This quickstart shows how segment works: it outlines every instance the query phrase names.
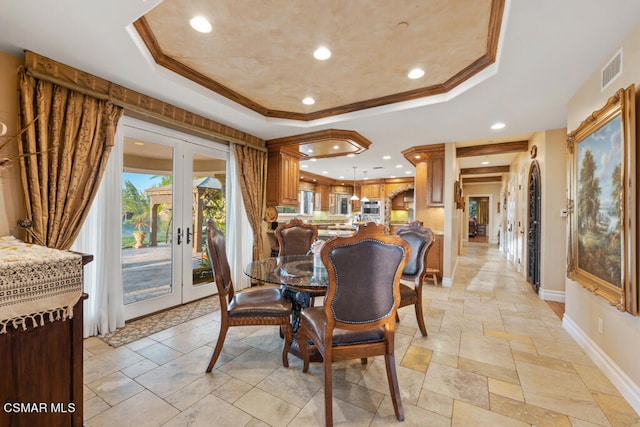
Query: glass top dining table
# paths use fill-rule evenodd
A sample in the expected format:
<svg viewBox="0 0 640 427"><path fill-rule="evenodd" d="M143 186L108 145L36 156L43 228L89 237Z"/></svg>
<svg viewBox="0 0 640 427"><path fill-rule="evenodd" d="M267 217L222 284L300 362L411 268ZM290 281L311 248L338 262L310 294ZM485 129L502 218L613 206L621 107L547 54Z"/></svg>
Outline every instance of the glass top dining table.
<svg viewBox="0 0 640 427"><path fill-rule="evenodd" d="M288 290L310 294L312 296L324 295L327 291L328 283L327 270L320 261L314 263L314 255L303 255L301 256L288 256L267 258L251 262L245 266L244 272L247 276L257 281L284 286Z"/></svg>

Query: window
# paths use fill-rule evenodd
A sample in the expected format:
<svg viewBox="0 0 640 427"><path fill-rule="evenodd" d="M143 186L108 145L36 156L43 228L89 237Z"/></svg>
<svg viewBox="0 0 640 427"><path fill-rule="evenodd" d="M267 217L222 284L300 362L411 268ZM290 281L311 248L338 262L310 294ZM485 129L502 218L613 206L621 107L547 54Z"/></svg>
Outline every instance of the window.
<svg viewBox="0 0 640 427"><path fill-rule="evenodd" d="M300 193L300 208L299 213L302 215L313 215L314 199L315 193L311 191L306 191L302 190Z"/></svg>

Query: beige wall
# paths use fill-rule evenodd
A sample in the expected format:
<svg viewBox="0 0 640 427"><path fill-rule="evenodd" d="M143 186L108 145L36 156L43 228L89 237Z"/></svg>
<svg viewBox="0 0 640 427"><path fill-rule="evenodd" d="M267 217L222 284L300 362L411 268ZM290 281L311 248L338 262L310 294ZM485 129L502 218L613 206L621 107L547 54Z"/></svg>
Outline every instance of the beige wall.
<svg viewBox="0 0 640 427"><path fill-rule="evenodd" d="M579 337L599 355L599 365L616 374L612 381L621 389L620 384L624 384L627 390L620 390L636 410L640 410L640 365L637 358L640 353L640 318L617 310L602 298L587 291L579 284L566 278L566 312L565 327ZM614 48L579 89L568 104L567 127L569 131L573 130L594 111L600 109L618 89L635 84L637 91L640 85L640 22L625 38L620 46ZM623 73L603 93L600 89L600 71L605 64L621 47L623 48ZM602 319L603 333L598 332L598 319ZM639 262L638 251L634 251L635 263ZM638 223L631 228L637 231ZM640 122L637 117L636 130Z"/></svg>
<svg viewBox="0 0 640 427"><path fill-rule="evenodd" d="M17 226L17 221L25 216L24 199L19 169L19 160L14 158L17 153L17 142L15 140L0 150L0 159L13 158L12 163L9 167L0 167L0 236L13 235L17 237L23 237ZM6 124L8 128L7 134L0 138L0 147L6 143L18 133L18 81L17 70L19 66L23 64L23 59L1 52L0 53L0 102L0 121Z"/></svg>
<svg viewBox="0 0 640 427"><path fill-rule="evenodd" d="M450 286L454 276L461 242L460 239L461 234L460 219L462 211L456 209L454 197L454 184L459 175L459 168L457 164L455 144L450 143L445 145L445 169L444 192L444 206L441 210L443 216L442 221L444 234L443 261L443 269L442 273L444 286Z"/></svg>

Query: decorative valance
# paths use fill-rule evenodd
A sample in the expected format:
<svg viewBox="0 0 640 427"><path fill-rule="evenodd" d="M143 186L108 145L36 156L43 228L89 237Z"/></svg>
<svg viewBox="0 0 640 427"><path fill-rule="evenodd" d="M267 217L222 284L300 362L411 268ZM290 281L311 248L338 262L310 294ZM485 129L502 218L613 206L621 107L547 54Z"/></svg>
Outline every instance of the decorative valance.
<svg viewBox="0 0 640 427"><path fill-rule="evenodd" d="M34 327L43 326L46 321L66 320L73 317L73 308L82 295L83 283L83 267L81 254L25 243L12 237L0 237L0 334L6 333L8 324L18 328L26 329L30 326Z"/></svg>
<svg viewBox="0 0 640 427"><path fill-rule="evenodd" d="M109 99L113 104L124 108L126 112L135 115L144 115L147 120L154 119L188 132L196 133L210 137L226 142L231 142L242 145L248 145L259 150L266 151L266 143L262 139L172 105L87 73L27 50L25 56L25 68L28 74L36 78L49 81L72 90L100 99Z"/></svg>

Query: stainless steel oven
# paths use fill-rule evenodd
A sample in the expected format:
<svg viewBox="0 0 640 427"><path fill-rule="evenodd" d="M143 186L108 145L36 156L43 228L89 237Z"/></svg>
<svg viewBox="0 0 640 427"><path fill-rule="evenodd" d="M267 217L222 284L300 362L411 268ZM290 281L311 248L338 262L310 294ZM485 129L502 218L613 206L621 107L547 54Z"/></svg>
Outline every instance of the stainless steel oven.
<svg viewBox="0 0 640 427"><path fill-rule="evenodd" d="M379 201L366 201L361 203L361 207L362 219L364 221L379 221L381 214L381 205Z"/></svg>

